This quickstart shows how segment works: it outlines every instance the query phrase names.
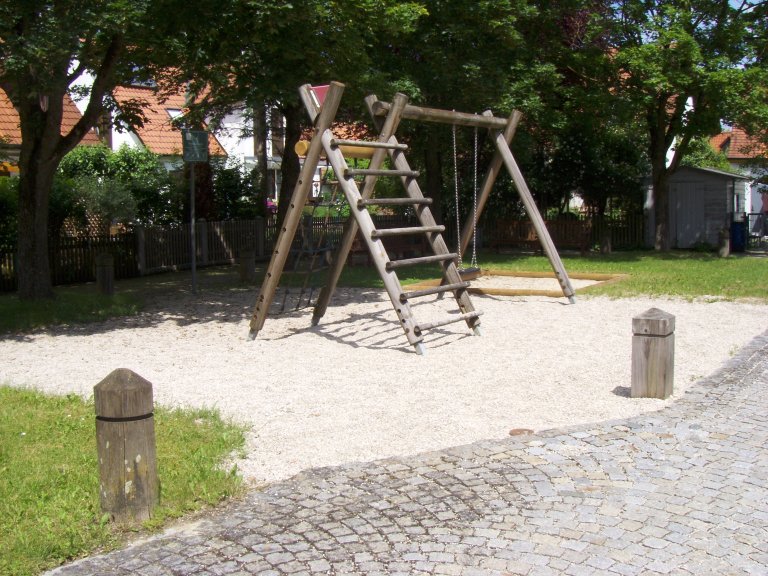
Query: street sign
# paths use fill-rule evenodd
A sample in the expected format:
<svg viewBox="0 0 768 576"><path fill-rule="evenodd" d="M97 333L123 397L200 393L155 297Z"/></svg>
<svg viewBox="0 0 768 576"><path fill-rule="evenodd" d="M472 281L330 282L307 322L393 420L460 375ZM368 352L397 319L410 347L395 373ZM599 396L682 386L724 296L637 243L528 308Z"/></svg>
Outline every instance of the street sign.
<svg viewBox="0 0 768 576"><path fill-rule="evenodd" d="M183 129L183 160L186 162L208 162L208 132L201 130Z"/></svg>

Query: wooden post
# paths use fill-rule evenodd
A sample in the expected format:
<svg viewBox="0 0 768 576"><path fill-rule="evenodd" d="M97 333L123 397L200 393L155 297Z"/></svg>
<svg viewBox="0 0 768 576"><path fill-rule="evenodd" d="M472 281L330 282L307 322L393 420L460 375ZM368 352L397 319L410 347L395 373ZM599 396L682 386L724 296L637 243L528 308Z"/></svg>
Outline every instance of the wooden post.
<svg viewBox="0 0 768 576"><path fill-rule="evenodd" d="M159 483L157 479L152 384L129 369L116 369L94 387L97 446L99 464L101 508L117 523L126 524L148 520L152 515L152 511L159 500Z"/></svg>
<svg viewBox="0 0 768 576"><path fill-rule="evenodd" d="M719 257L728 257L730 254L730 232L728 228L724 228L719 231L718 238L719 245L718 248L718 253Z"/></svg>
<svg viewBox="0 0 768 576"><path fill-rule="evenodd" d="M256 277L255 268L255 264L256 254L255 250L249 249L243 249L238 257L239 275L240 281L244 283L253 283Z"/></svg>
<svg viewBox="0 0 768 576"><path fill-rule="evenodd" d="M261 259L265 257L266 251L265 247L266 245L266 222L264 217L256 217L256 237L255 235L256 242L256 255Z"/></svg>
<svg viewBox="0 0 768 576"><path fill-rule="evenodd" d="M114 295L114 258L111 254L105 253L98 253L95 258L96 268L96 277L97 285L101 294L109 296Z"/></svg>
<svg viewBox="0 0 768 576"><path fill-rule="evenodd" d="M209 264L208 230L208 222L204 219L200 218L196 223L197 229L197 241L200 251L200 262L203 266Z"/></svg>
<svg viewBox="0 0 768 576"><path fill-rule="evenodd" d="M632 319L633 334L632 355L631 398L645 397L667 399L673 392L674 366L674 340L675 316L656 308L652 308Z"/></svg>

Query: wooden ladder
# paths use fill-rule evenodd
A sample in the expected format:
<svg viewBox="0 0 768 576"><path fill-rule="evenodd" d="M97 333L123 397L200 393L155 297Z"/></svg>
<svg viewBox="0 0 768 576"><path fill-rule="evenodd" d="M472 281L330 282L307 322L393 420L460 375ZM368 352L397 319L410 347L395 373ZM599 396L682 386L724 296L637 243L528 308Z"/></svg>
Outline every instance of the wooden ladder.
<svg viewBox="0 0 768 576"><path fill-rule="evenodd" d="M299 220L294 214L305 202L320 153L324 153L332 167L349 205L352 217L346 223L343 236L334 256L328 279L318 298L312 321L315 326L325 313L358 230L365 243L408 340L418 354L424 354L423 337L425 331L457 322L465 322L476 334L480 334L480 312L475 310L467 292L470 282L463 281L456 266L458 254L450 252L443 238L444 226L437 224L430 209L431 199L424 197L416 179L420 173L411 169L405 156L407 145L399 143L394 135L408 98L398 94L384 121L379 120L380 135L377 141L338 140L333 136L330 127L343 91L343 84L333 83L328 87L322 106L311 86L302 86L300 93L310 116L315 123L315 131L294 193L259 295L251 324L251 338L255 337L262 327L285 261L282 252L295 235ZM460 313L440 320L424 323L416 322L411 309L411 302L419 297L452 292ZM404 291L397 276L397 270L410 266L437 262L442 267L443 285L415 291ZM404 228L377 228L368 210L369 206L411 206L414 210L420 225ZM393 237L423 235L432 251L430 255L391 260L383 239ZM383 177L400 179L406 195L399 198L373 198L376 181ZM350 169L342 150L360 147L374 149L367 169ZM362 191L358 186L357 177L364 177ZM384 168L384 162L388 157L392 168ZM374 99L366 100L370 107Z"/></svg>

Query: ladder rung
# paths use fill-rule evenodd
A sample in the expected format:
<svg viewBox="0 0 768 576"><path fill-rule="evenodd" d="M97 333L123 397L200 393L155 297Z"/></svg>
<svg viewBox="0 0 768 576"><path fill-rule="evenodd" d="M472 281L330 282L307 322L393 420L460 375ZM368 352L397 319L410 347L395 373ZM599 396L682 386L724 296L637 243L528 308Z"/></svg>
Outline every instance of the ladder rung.
<svg viewBox="0 0 768 576"><path fill-rule="evenodd" d="M418 171L406 170L373 169L346 169L344 173L345 177L350 178L356 176L374 176L397 177L407 177L414 178L418 177L420 173Z"/></svg>
<svg viewBox="0 0 768 576"><path fill-rule="evenodd" d="M376 229L371 232L371 237L372 239L411 234L424 233L442 232L445 230L445 226L441 225L437 225L433 226L427 226L403 228L390 228Z"/></svg>
<svg viewBox="0 0 768 576"><path fill-rule="evenodd" d="M479 317L483 313L480 311L475 311L466 313L444 320L420 324L417 328L419 334L424 331L462 321L473 319Z"/></svg>
<svg viewBox="0 0 768 576"><path fill-rule="evenodd" d="M401 293L399 297L400 302L404 303L410 299L422 297L456 290L465 289L470 286L470 282L459 282L459 283L440 285L433 287L409 292Z"/></svg>
<svg viewBox="0 0 768 576"><path fill-rule="evenodd" d="M375 198L371 199L362 199L358 200L357 205L359 209L372 205L389 206L399 206L422 205L431 205L433 201L432 198L380 198L378 199Z"/></svg>
<svg viewBox="0 0 768 576"><path fill-rule="evenodd" d="M337 147L342 146L359 147L376 148L396 150L407 150L408 148L407 144L372 141L349 140L339 139L331 139L331 146Z"/></svg>
<svg viewBox="0 0 768 576"><path fill-rule="evenodd" d="M445 254L440 254L396 260L387 262L386 267L387 271L397 268L413 265L445 261L448 260L454 260L458 258L458 254L454 253L449 253Z"/></svg>

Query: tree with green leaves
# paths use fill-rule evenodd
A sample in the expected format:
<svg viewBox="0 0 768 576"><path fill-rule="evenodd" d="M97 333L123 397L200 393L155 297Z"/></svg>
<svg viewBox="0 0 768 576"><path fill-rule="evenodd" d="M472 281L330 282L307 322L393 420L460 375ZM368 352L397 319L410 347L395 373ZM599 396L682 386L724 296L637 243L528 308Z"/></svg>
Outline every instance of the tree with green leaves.
<svg viewBox="0 0 768 576"><path fill-rule="evenodd" d="M202 0L132 0L128 2L69 0L6 0L0 4L0 84L19 115L22 140L19 156L18 296L23 299L52 298L48 249L48 224L51 187L60 162L108 112L120 126L141 125L143 102L136 100L117 105L111 97L111 91L117 85L134 83L181 74L180 66L186 58L200 62L216 55L208 44L195 46L193 52L181 53L172 49L180 37L203 36L195 30L220 30L219 40L226 35L226 30L218 27L237 5L253 4L244 0L230 0L214 3ZM67 92L89 100L80 120L69 130L62 134L62 117ZM83 75L90 76L90 82L83 82ZM176 78L177 85L187 80Z"/></svg>
<svg viewBox="0 0 768 576"><path fill-rule="evenodd" d="M768 120L766 49L766 30L768 26L768 2L755 0L695 0L683 3L670 0L624 0L611 4L611 13L603 24L610 32L611 51L607 54L614 66L615 96L625 102L645 124L645 141L651 166L655 221L655 247L659 250L670 249L668 181L687 153L694 138L719 134L721 120L754 126ZM671 159L667 163L667 155L673 149Z"/></svg>
<svg viewBox="0 0 768 576"><path fill-rule="evenodd" d="M204 50L208 57L200 60L186 59L182 76L176 75L166 87L171 91L179 88L174 82L180 77L192 78L189 88L198 99L191 113L208 117L215 126L217 116L245 103L254 111L257 126L265 127L264 109L275 109L285 120L285 148L282 157L282 175L279 206L284 211L299 175L299 159L293 149L309 122L298 95L298 87L304 84L326 84L334 80L346 83L345 104L360 107L377 56L371 50L379 38L394 39L409 32L424 12L420 2L404 2L400 0L308 0L300 3L284 0L259 2L243 2L221 16L226 22L217 26L220 31L206 29L178 38L167 49L181 53Z"/></svg>
<svg viewBox="0 0 768 576"><path fill-rule="evenodd" d="M413 104L479 114L488 109L503 117L517 107L529 115L540 104L538 87L547 82L553 71L551 65L538 59L535 51L528 48L522 31L532 26L539 13L525 0L442 1L438 0L424 0L426 14L416 21L413 32L396 37L385 36L378 38L376 66L370 77L370 89L384 99L390 99L395 91L407 94ZM445 126L404 122L401 132L408 139L413 151L409 159L414 165L425 168L424 193L433 199L433 212L440 219L444 192L452 189L453 177L447 174L453 170L451 129ZM473 161L473 135L471 129L459 128L457 136L459 144L459 164L470 165ZM459 181L472 181L465 177Z"/></svg>
<svg viewBox="0 0 768 576"><path fill-rule="evenodd" d="M734 172L726 154L721 151L714 149L707 138L695 138L690 140L687 153L681 161L680 166L686 166L704 168L713 168L719 170L730 172Z"/></svg>

